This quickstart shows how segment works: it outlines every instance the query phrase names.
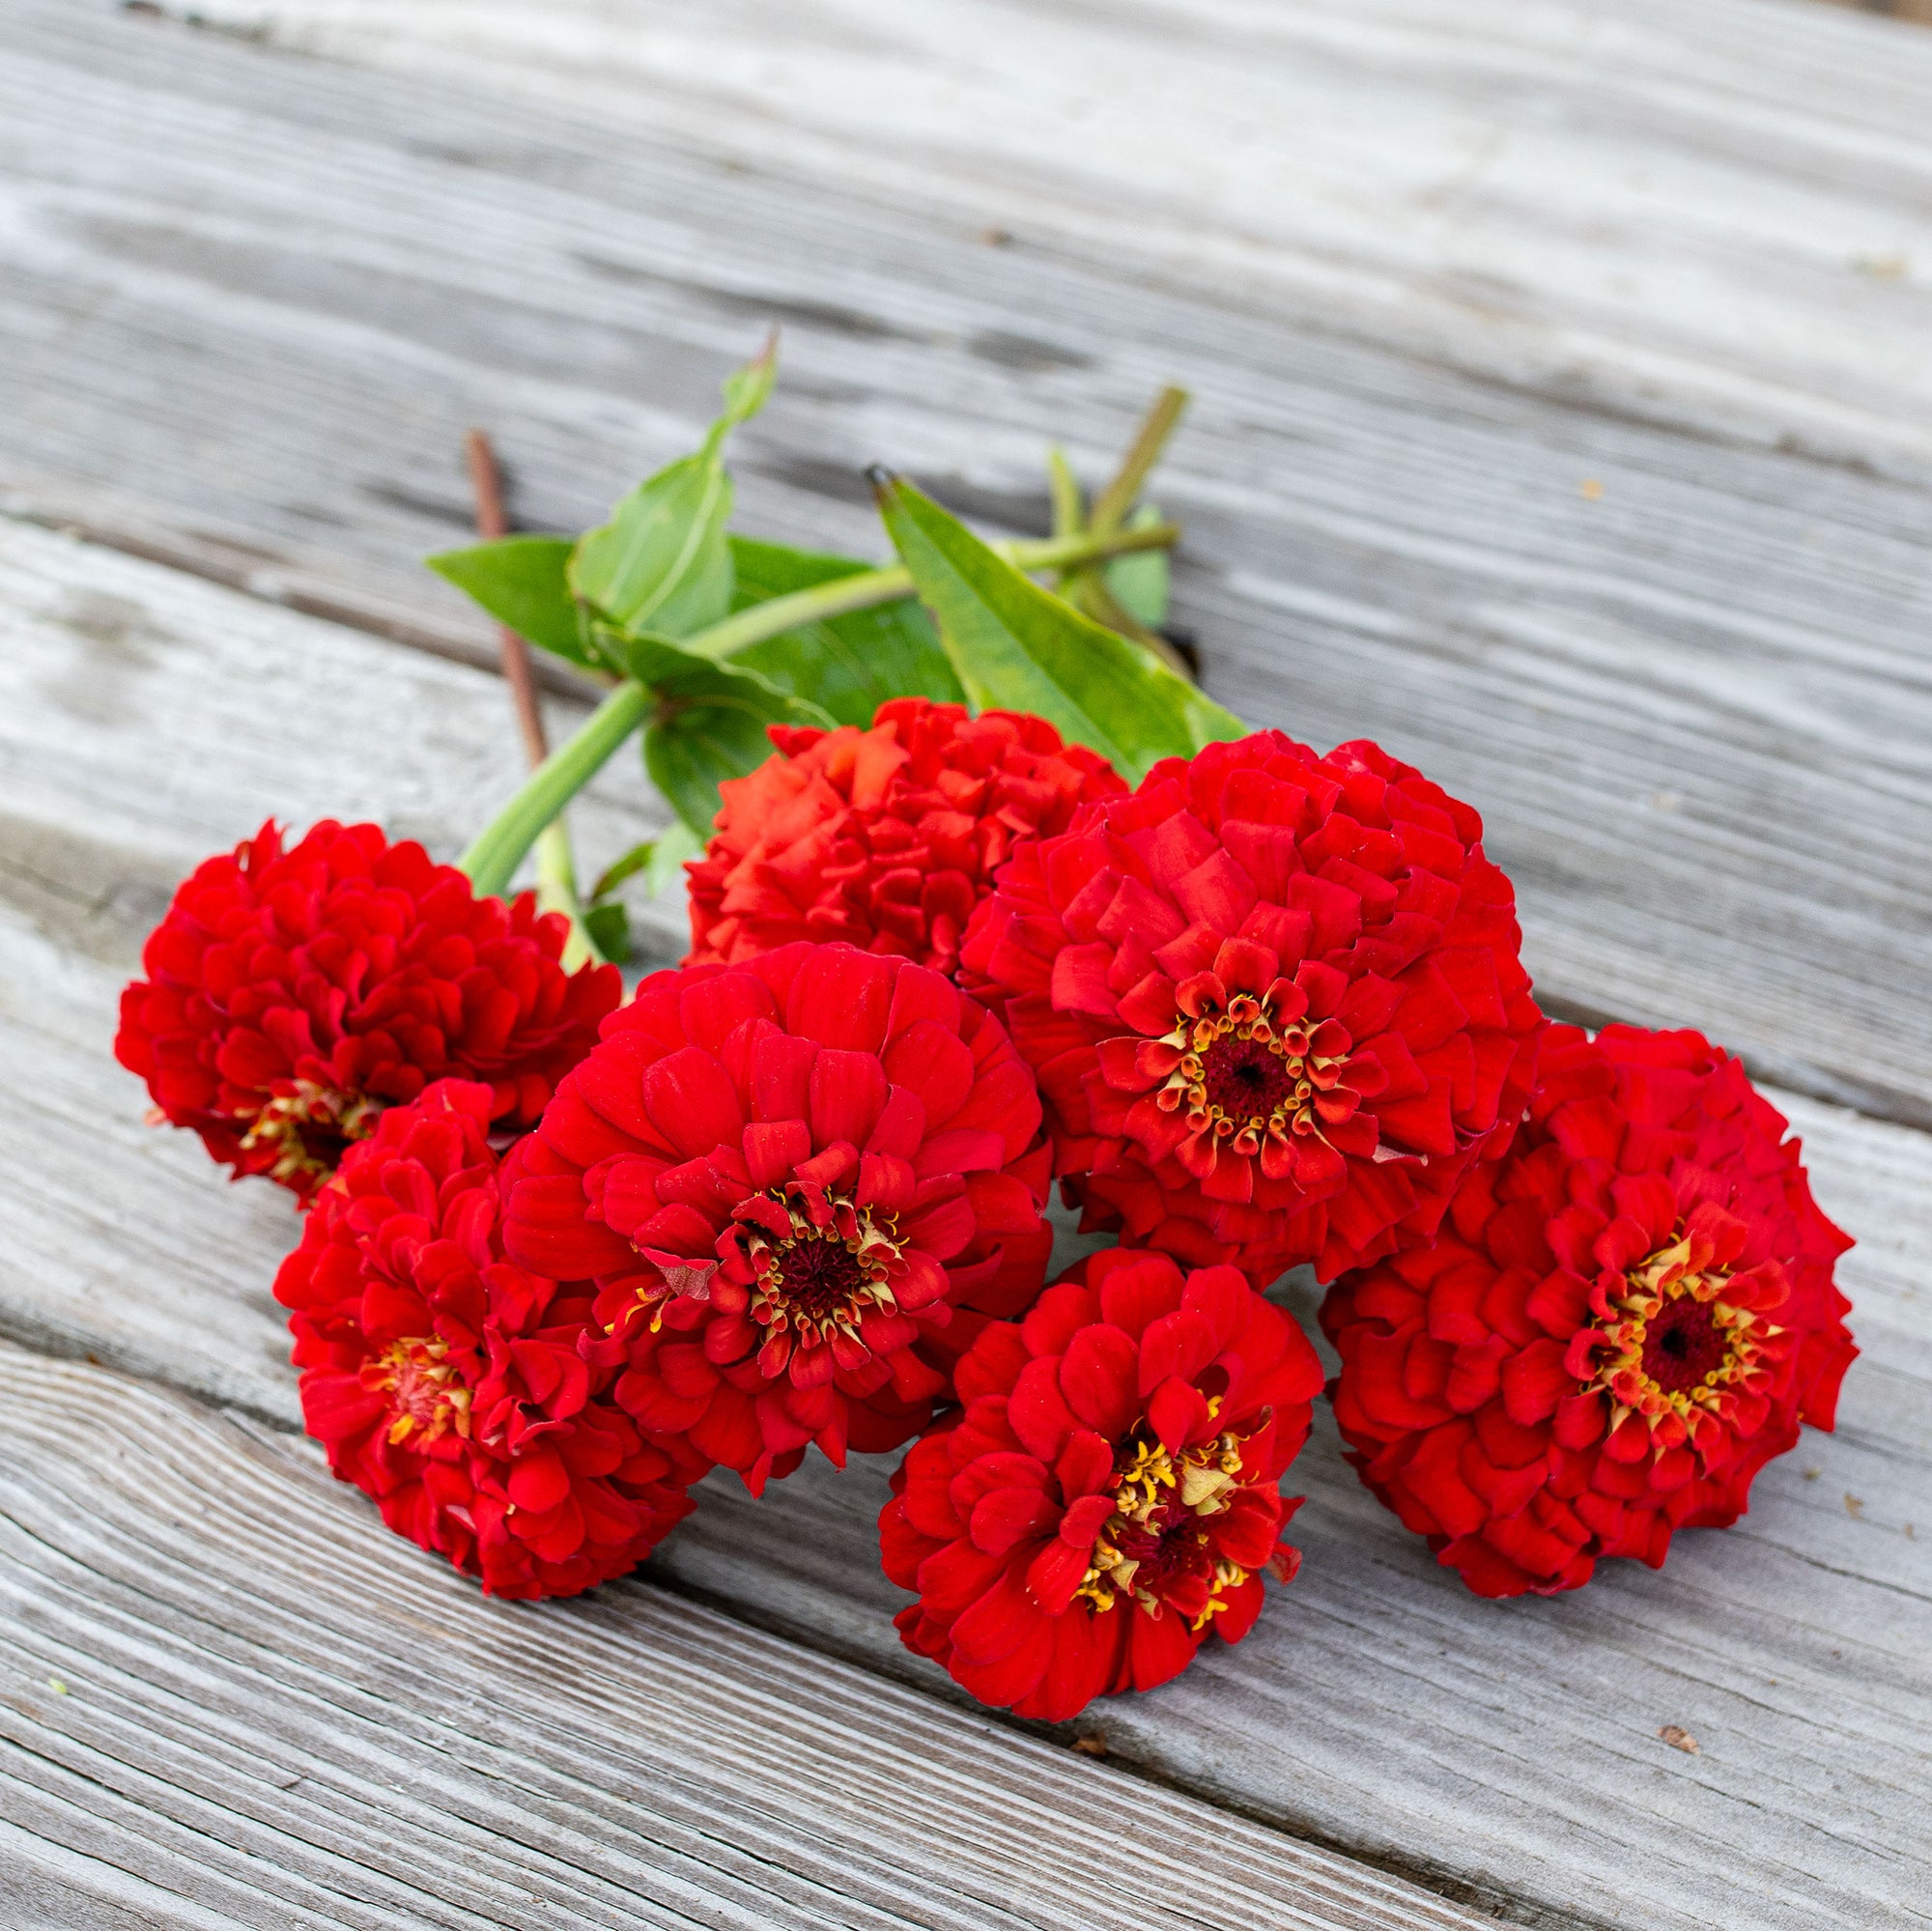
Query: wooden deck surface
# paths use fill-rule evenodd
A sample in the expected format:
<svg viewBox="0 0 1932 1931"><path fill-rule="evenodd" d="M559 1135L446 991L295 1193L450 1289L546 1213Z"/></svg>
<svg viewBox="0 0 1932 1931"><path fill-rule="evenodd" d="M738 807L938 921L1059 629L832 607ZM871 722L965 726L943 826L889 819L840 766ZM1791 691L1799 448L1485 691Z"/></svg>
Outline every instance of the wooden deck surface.
<svg viewBox="0 0 1932 1931"><path fill-rule="evenodd" d="M0 14L0 1924L28 1926L671 1923L1383 1925L1912 1926L1932 1921L1932 675L1926 652L1932 36L1776 0L1622 8L1151 4L1132 10L715 6L630 34L616 0L200 7L266 29L267 45L107 10L14 0ZM1302 1462L1304 1572L1247 1642L1164 1690L1038 1737L969 1708L895 1644L870 1544L884 1468L810 1469L755 1506L722 1483L639 1580L539 1611L492 1605L387 1536L301 1440L270 1279L293 1221L266 1187L225 1188L107 1058L113 995L180 873L269 814L369 813L451 854L515 771L513 724L480 628L414 562L467 525L460 433L494 429L528 525L570 528L693 436L722 370L774 318L786 324L784 386L740 452L747 522L791 540L872 547L856 471L886 458L998 528L1040 527L1048 438L1095 469L1162 380L1198 394L1160 494L1189 530L1177 594L1217 696L1319 742L1369 731L1480 804L1520 890L1538 989L1561 1011L1698 1024L1746 1050L1805 1136L1821 1203L1861 1238L1843 1269L1861 1347L1840 1419L1761 1478L1747 1521L1559 1603L1476 1604L1358 1490L1324 1421ZM591 859L645 835L644 788L621 759L575 812ZM676 948L672 907L645 919L660 957Z"/></svg>

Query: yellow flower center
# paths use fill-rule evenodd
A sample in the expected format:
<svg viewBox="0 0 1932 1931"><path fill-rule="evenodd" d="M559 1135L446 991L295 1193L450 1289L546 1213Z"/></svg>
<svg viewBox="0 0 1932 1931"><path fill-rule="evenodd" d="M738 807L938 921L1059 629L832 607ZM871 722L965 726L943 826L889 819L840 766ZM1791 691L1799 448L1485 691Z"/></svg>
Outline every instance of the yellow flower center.
<svg viewBox="0 0 1932 1931"><path fill-rule="evenodd" d="M436 1337L415 1337L396 1341L359 1371L363 1387L388 1396L393 1416L385 1434L390 1444L424 1448L450 1432L467 1440L470 1433L470 1391L460 1383L455 1366L447 1360L447 1344Z"/></svg>
<svg viewBox="0 0 1932 1931"><path fill-rule="evenodd" d="M267 1147L276 1151L270 1177L282 1183L303 1177L325 1179L333 1173L350 1145L373 1132L382 1110L380 1102L301 1079L291 1093L270 1096L252 1117L241 1143L245 1151Z"/></svg>
<svg viewBox="0 0 1932 1931"><path fill-rule="evenodd" d="M1203 1520L1226 1510L1242 1467L1239 1439L1229 1432L1176 1456L1160 1443L1133 1442L1131 1458L1112 1478L1115 1508L1100 1531L1088 1569L1074 1594L1103 1612L1113 1609L1122 1595L1128 1596L1156 1616L1172 1584L1208 1573L1208 1600L1189 1625L1197 1633L1225 1606L1224 1594L1249 1580L1249 1571L1212 1555Z"/></svg>

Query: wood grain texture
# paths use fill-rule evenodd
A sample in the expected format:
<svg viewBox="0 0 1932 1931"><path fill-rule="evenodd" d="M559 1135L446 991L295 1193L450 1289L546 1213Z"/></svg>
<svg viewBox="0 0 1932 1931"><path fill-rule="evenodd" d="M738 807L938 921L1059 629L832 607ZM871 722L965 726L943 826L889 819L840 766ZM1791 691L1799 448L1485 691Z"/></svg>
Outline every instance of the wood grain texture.
<svg viewBox="0 0 1932 1931"><path fill-rule="evenodd" d="M952 1927L1221 1926L1307 1931L1463 1931L1482 1920L1416 1888L820 1658L636 1580L566 1605L496 1604L397 1540L370 1537L359 1498L332 1482L312 1443L253 1430L146 1385L0 1346L0 1899L9 1929L97 1922L156 1927L621 1926Z"/></svg>
<svg viewBox="0 0 1932 1931"><path fill-rule="evenodd" d="M974 223L1277 311L1283 307L1470 371L1662 418L1920 465L1932 451L1932 371L1921 346L1932 313L1932 155L1923 143L1932 52L1880 26L1774 0L1137 0L1132 6L1033 5L1024 0L723 0L668 13L633 0L169 0L169 12L242 26L276 44L534 96L717 155Z"/></svg>
<svg viewBox="0 0 1932 1931"><path fill-rule="evenodd" d="M1839 1433L1812 1437L1759 1480L1752 1516L1736 1532L1686 1536L1663 1575L1618 1566L1570 1601L1495 1605L1474 1602L1355 1485L1325 1418L1295 1473L1310 1495L1295 1529L1309 1559L1248 1641L1151 1697L1113 1700L1077 1727L1104 1733L1115 1757L1255 1819L1400 1870L1521 1922L1607 1924L1638 1930L1924 1924L1932 1712L1932 1138L1789 1095L1824 1206L1862 1237L1842 1270L1865 1354L1848 1377ZM515 755L498 681L49 533L0 525L0 745L14 822L0 883L0 1328L38 1347L104 1360L289 1425L298 1413L269 1280L295 1229L288 1204L265 1185L226 1186L185 1136L141 1127L139 1089L107 1059L115 991L174 871L272 808L301 818L337 800L406 825L449 850L460 815ZM889 1618L901 1600L874 1567L873 1524L889 1463L814 1465L754 1504L723 1480L654 1562L663 1582L795 1641L943 1697L950 1687L898 1647ZM111 727L72 700L114 696L98 632L114 627L145 655ZM373 1515L346 1499L342 1533L372 1562L389 1546ZM603 802L579 829L616 840L631 829ZM1668 1722L1699 1738L1695 1758L1658 1741ZM290 677L291 704L264 706L264 680Z"/></svg>
<svg viewBox="0 0 1932 1931"><path fill-rule="evenodd" d="M1932 0L1827 0L1827 4L1852 8L1872 14L1923 24L1932 24Z"/></svg>
<svg viewBox="0 0 1932 1931"><path fill-rule="evenodd" d="M876 542L857 470L884 457L1003 529L1045 525L1040 448L1055 434L1097 475L1154 387L1179 378L1198 397L1159 493L1190 529L1177 608L1200 636L1209 687L1242 714L1321 743L1371 733L1485 809L1493 851L1518 880L1538 983L1559 1010L1705 1027L1787 1086L1931 1124L1932 724L1923 471L1874 431L1856 449L1812 437L1826 394L1834 436L1878 415L1910 440L1919 373L1879 310L1894 300L1921 340L1918 283L1840 269L1847 247L1882 247L1922 199L1932 42L1830 12L1738 0L1598 13L1550 6L1458 10L1453 34L1429 8L1158 6L1052 15L1052 28L1134 53L1198 26L1175 67L1178 128L1224 67L1256 65L1380 134L1433 90L1540 130L1493 199L1426 220L1438 236L1516 225L1529 257L1551 244L1538 180L1582 196L1561 218L1594 236L1586 190L1627 194L1618 140L1678 156L1597 239L1603 286L1633 260L1640 307L1691 272L1739 290L1748 317L1694 353L1755 372L1750 426L1659 376L1651 405L1611 398L1579 350L1569 375L1375 340L1374 303L1345 322L1267 269L1320 250L1263 224L1233 281L1172 240L1208 220L1191 203L1163 224L1129 174L1116 193L1151 254L1088 224L1123 143L1102 144L1083 193L1066 156L1012 178L1041 218L997 248L937 202L909 137L811 184L759 164L780 148L691 154L643 131L448 83L345 71L150 20L15 0L0 22L0 486L15 511L89 526L300 603L480 652L490 638L414 560L468 530L461 434L478 420L496 431L526 523L581 527L631 478L691 443L722 372L776 319L788 330L780 401L739 442L747 525L796 540L866 549ZM937 6L888 37L868 11L758 9L698 10L782 72L809 40L863 50L886 113L899 71L939 60L925 35L1012 14ZM1233 114L1166 148L1243 203L1249 152L1285 210L1300 176ZM696 68L711 29L691 11L635 40ZM1507 301L1466 287L1467 340L1511 340ZM1772 236L1754 255L1671 226L1664 213ZM1397 246L1366 184L1360 245ZM1592 340L1636 340L1620 296ZM537 16L483 8L478 35ZM1641 253L1656 197L1662 259ZM756 91L719 128L752 128ZM647 120L673 88L637 95Z"/></svg>

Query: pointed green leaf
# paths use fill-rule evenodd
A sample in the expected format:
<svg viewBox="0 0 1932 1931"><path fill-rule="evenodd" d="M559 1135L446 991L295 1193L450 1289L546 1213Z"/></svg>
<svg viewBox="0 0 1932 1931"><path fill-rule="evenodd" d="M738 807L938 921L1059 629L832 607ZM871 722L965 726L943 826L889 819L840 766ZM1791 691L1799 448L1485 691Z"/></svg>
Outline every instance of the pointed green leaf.
<svg viewBox="0 0 1932 1931"><path fill-rule="evenodd" d="M707 839L721 805L720 784L726 780L744 776L774 753L766 729L774 722L793 722L768 703L761 702L755 688L742 681L709 694L693 694L666 702L643 733L643 758L648 775L696 838Z"/></svg>
<svg viewBox="0 0 1932 1931"><path fill-rule="evenodd" d="M732 654L729 661L758 670L777 686L814 700L838 723L868 726L880 703L897 696L923 696L939 701L963 702L963 692L929 617L915 598L904 599L813 622ZM736 570L735 611L873 568L863 561L733 536L731 542Z"/></svg>
<svg viewBox="0 0 1932 1931"><path fill-rule="evenodd" d="M777 369L777 333L775 329L758 356L726 377L723 385L725 409L712 432L713 437L721 441L725 432L756 415L768 400L775 384Z"/></svg>
<svg viewBox="0 0 1932 1931"><path fill-rule="evenodd" d="M611 864L599 877L588 895L590 902L594 903L602 900L636 874L648 868L655 856L656 840L646 840L636 845Z"/></svg>
<svg viewBox="0 0 1932 1931"><path fill-rule="evenodd" d="M581 538L569 567L572 591L624 630L672 637L688 636L721 620L732 608L733 565L725 531L733 504L734 489L722 462L723 443L730 429L754 414L769 395L775 379L775 347L770 345L756 360L732 374L724 383L725 406L699 450L666 467L617 502L608 523Z"/></svg>
<svg viewBox="0 0 1932 1931"><path fill-rule="evenodd" d="M621 903L613 902L596 906L582 913L582 923L599 955L607 962L621 965L630 959L633 950L626 908Z"/></svg>
<svg viewBox="0 0 1932 1931"><path fill-rule="evenodd" d="M568 568L574 545L570 538L539 535L516 535L429 556L426 564L482 606L489 613L538 647L585 667L592 662L579 635L578 608L568 583Z"/></svg>
<svg viewBox="0 0 1932 1931"><path fill-rule="evenodd" d="M708 449L670 464L617 502L609 523L581 539L569 567L572 590L625 630L652 630L668 636L688 635L718 621L730 611L733 570L724 529L733 504L733 487L716 454Z"/></svg>
<svg viewBox="0 0 1932 1931"><path fill-rule="evenodd" d="M929 498L902 480L881 477L876 484L883 517L896 548L932 611L962 685L975 707L1032 711L1054 724L1064 736L1100 751L1132 782L1164 755L1189 755L1207 744L1246 735L1242 723L1142 649L1040 588Z"/></svg>
<svg viewBox="0 0 1932 1931"><path fill-rule="evenodd" d="M720 803L718 786L724 779L742 776L773 754L766 727L774 724L829 727L834 721L820 706L781 687L738 660L721 661L696 657L665 638L630 636L599 624L594 631L599 649L621 661L627 674L650 688L656 710L644 732L643 751L647 773L699 840L706 838Z"/></svg>
<svg viewBox="0 0 1932 1931"><path fill-rule="evenodd" d="M602 901L636 875L642 874L646 896L656 898L672 882L684 862L703 849L703 845L681 821L675 821L655 838L638 844L608 867L598 880L590 895L593 901Z"/></svg>

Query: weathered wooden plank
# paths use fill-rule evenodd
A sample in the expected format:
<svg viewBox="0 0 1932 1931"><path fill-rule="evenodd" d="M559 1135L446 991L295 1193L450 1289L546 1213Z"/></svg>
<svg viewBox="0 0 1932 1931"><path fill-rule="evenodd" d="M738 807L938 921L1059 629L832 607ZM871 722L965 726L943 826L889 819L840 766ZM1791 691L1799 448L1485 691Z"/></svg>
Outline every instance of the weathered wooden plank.
<svg viewBox="0 0 1932 1931"><path fill-rule="evenodd" d="M742 444L748 517L801 541L869 543L858 468L889 457L1008 527L1040 518L1039 443L1056 432L1096 471L1153 385L1179 377L1199 398L1161 492L1191 530L1179 608L1201 634L1209 685L1244 714L1321 741L1372 732L1486 809L1492 848L1518 879L1543 992L1564 1010L1704 1025L1788 1086L1932 1124L1931 912L1920 855L1932 839L1932 685L1924 667L1923 478L1874 435L1856 460L1825 459L1807 401L1830 389L1834 432L1880 413L1910 435L1914 375L1874 302L1922 324L1918 284L1835 268L1873 221L1916 246L1929 48L1902 33L1752 0L1646 5L1616 23L1563 8L1489 9L1496 42L1421 8L1190 14L1179 4L1113 18L1129 39L1203 19L1198 59L1302 76L1393 142L1415 90L1462 85L1512 128L1561 102L1481 219L1546 241L1520 170L1576 193L1630 194L1619 128L1644 128L1655 224L1697 218L1702 182L1763 244L1738 270L1750 334L1765 345L1748 432L1654 364L1653 421L1609 406L1578 349L1574 399L1495 358L1462 376L1339 333L1266 266L1294 251L1281 227L1260 230L1233 296L1192 253L1080 261L1065 234L1104 200L1118 143L1077 195L1064 148L1013 178L1051 218L1006 249L927 214L911 135L820 189L514 100L298 61L148 21L17 0L0 30L0 477L15 509L93 524L302 601L488 647L412 557L467 527L460 432L478 419L497 428L527 521L576 526L641 468L689 443L722 367L772 318L787 321L787 387ZM1599 240L1638 260L1641 300L1690 274L1683 229L1659 261L1630 209ZM1239 213L1248 190L1204 131L1195 174ZM1598 346L1630 331L1603 266ZM924 59L924 16L886 37L901 65ZM1192 204L1155 219L1147 245L1208 218ZM1198 112L1205 72L1188 53L1176 111ZM773 32L783 49L824 33L824 13ZM1685 355L1711 370L1739 347L1726 333ZM639 45L713 47L692 24ZM1794 368L1837 369L1810 392Z"/></svg>
<svg viewBox="0 0 1932 1931"><path fill-rule="evenodd" d="M1862 1237L1844 1269L1865 1355L1848 1379L1840 1433L1813 1439L1761 1479L1752 1518L1730 1536L1687 1536L1665 1575L1612 1573L1566 1603L1492 1605L1469 1600L1355 1485L1325 1421L1297 1470L1312 1498L1296 1520L1308 1563L1246 1644L1153 1696L1102 1705L1080 1728L1104 1732L1115 1755L1224 1803L1523 1916L1653 1927L1922 1923L1914 1871L1932 1852L1922 1794L1932 1762L1932 1139L1911 1130L1785 1097L1806 1137L1821 1200ZM295 1223L267 1187L226 1188L184 1137L142 1128L138 1089L107 1060L114 993L172 875L270 808L302 818L336 802L404 823L450 850L512 748L502 690L496 680L43 532L0 525L0 740L12 823L0 891L0 1169L19 1178L0 1206L0 1324L16 1337L110 1361L288 1424L297 1412L268 1283ZM871 1539L886 1465L807 1469L755 1506L723 1481L656 1559L665 1580L818 1648L945 1695L935 1672L898 1650ZM99 631L139 640L143 669L120 689L121 724L70 708L76 693L116 701ZM614 844L633 830L601 799L582 829ZM1656 1739L1673 1721L1701 1740L1693 1759ZM291 701L263 705L278 674Z"/></svg>
<svg viewBox="0 0 1932 1931"><path fill-rule="evenodd" d="M730 0L648 24L634 0L169 0L168 13L242 26L279 45L530 95L741 161L1008 230L1020 238L1307 314L1440 361L1634 412L1773 440L1784 433L1843 455L1928 456L1925 258L1932 162L1923 139L1932 50L1879 27L1769 0L1632 0L1610 14L1568 0L1147 0L1131 9L1037 8L1001 0L933 0L912 11L884 0Z"/></svg>
<svg viewBox="0 0 1932 1931"><path fill-rule="evenodd" d="M1450 1931L1481 1920L1417 1888L810 1654L643 1582L621 1583L569 1606L494 1604L399 1542L370 1538L363 1513L304 1440L251 1430L150 1386L0 1346L0 1848L5 1921L157 1926L563 1926L1084 1927L1095 1923ZM93 1911L54 1916L76 1893Z"/></svg>

